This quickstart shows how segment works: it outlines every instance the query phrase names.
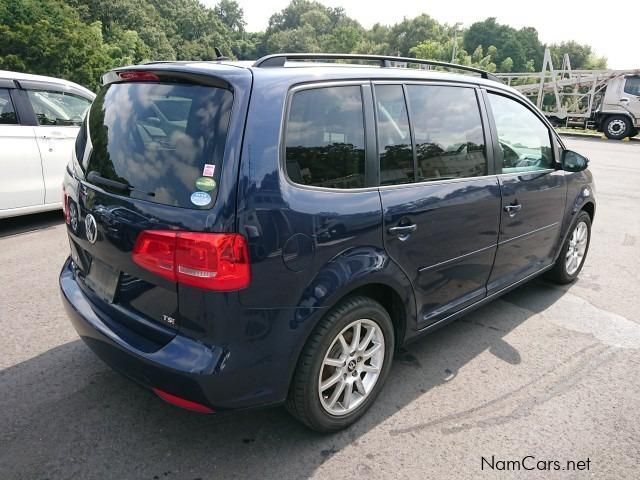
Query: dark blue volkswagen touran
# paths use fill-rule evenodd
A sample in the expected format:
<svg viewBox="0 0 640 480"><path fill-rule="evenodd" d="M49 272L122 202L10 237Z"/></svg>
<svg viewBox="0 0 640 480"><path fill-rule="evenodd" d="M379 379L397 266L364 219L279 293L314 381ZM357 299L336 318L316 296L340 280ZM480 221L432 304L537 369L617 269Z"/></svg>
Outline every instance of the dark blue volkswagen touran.
<svg viewBox="0 0 640 480"><path fill-rule="evenodd" d="M150 389L167 402L202 413L284 403L293 415L313 429L332 432L353 423L372 405L389 373L396 348L441 326L542 273L561 284L575 280L585 261L595 209L594 188L585 157L566 149L546 119L528 100L484 71L420 60L370 56L286 54L264 57L256 62L159 62L109 71L80 132L64 181L64 203L71 253L60 274L61 295L74 327L91 349L111 367ZM457 68L467 74L447 73L441 67Z"/></svg>

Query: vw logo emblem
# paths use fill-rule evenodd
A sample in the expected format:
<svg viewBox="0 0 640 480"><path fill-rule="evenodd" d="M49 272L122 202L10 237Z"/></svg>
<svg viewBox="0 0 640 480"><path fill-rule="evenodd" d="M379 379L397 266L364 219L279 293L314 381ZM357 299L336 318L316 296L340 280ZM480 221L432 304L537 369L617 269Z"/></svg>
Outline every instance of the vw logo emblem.
<svg viewBox="0 0 640 480"><path fill-rule="evenodd" d="M96 243L97 237L97 224L95 219L92 214L88 214L85 219L85 228L87 240L92 244Z"/></svg>

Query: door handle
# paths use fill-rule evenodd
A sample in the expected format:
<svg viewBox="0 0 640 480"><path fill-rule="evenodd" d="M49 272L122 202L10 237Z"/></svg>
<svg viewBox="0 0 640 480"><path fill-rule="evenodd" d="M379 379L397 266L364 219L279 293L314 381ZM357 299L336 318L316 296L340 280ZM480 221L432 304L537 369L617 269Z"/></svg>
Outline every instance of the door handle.
<svg viewBox="0 0 640 480"><path fill-rule="evenodd" d="M417 229L417 224L411 224L409 225L397 226L388 228L388 231L390 234L395 235L402 241L408 239L411 233L415 232Z"/></svg>
<svg viewBox="0 0 640 480"><path fill-rule="evenodd" d="M520 204L512 204L504 207L504 211L512 218L522 209L522 205Z"/></svg>

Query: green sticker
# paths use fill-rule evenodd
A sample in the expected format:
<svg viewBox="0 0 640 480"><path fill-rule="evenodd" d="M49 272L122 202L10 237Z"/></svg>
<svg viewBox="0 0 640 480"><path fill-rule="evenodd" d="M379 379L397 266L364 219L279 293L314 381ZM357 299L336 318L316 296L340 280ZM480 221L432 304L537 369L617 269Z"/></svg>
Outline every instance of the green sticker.
<svg viewBox="0 0 640 480"><path fill-rule="evenodd" d="M216 188L216 183L214 179L209 177L200 177L195 181L196 188L202 191L210 191Z"/></svg>

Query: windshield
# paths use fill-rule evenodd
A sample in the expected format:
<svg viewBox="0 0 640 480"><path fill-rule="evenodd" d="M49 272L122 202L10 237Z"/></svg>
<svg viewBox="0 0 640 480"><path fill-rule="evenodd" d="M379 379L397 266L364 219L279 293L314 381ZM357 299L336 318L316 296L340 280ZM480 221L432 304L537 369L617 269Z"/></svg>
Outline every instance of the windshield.
<svg viewBox="0 0 640 480"><path fill-rule="evenodd" d="M93 149L84 168L88 180L111 192L163 204L191 208L210 208L213 203L224 150L232 102L232 92L221 88L181 83L170 84L133 82L107 85L97 96L90 111L88 122L89 137Z"/></svg>

